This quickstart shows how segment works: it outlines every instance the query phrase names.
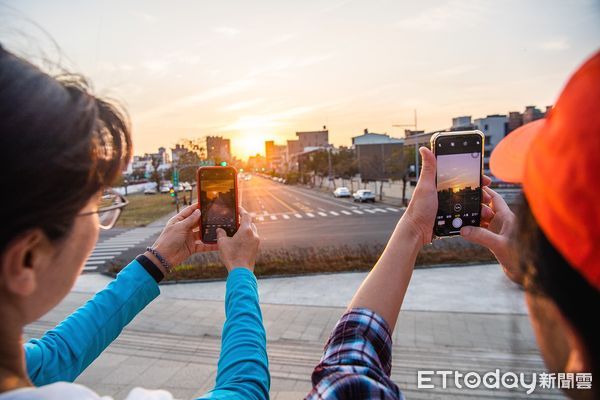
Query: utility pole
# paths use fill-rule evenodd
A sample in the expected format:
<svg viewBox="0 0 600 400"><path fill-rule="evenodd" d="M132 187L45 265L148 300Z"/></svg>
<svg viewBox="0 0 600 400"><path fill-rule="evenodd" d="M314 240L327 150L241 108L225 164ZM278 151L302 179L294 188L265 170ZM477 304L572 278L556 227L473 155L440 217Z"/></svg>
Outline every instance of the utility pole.
<svg viewBox="0 0 600 400"><path fill-rule="evenodd" d="M418 181L419 175L419 159L418 148L418 144L415 144L415 173L417 181ZM412 124L393 124L392 127L414 127L415 130L417 130L417 111L418 110L414 109L414 123Z"/></svg>

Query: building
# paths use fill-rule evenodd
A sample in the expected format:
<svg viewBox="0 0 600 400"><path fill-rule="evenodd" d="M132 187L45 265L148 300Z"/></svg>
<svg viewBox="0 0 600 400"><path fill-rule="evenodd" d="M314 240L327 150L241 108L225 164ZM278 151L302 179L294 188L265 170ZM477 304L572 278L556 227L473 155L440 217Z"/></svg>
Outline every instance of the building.
<svg viewBox="0 0 600 400"><path fill-rule="evenodd" d="M322 131L314 131L300 132L296 132L296 135L298 138L300 148L301 148L303 152L305 148L310 147L329 147L328 135L328 131L325 125Z"/></svg>
<svg viewBox="0 0 600 400"><path fill-rule="evenodd" d="M541 111L541 110L534 106L526 106L526 108L523 114L523 124L526 124L530 122L534 121L538 119L544 118L545 114L545 113Z"/></svg>
<svg viewBox="0 0 600 400"><path fill-rule="evenodd" d="M185 155L188 151L185 147L179 144L176 144L175 148L171 148L171 158L172 162L177 163L182 156Z"/></svg>
<svg viewBox="0 0 600 400"><path fill-rule="evenodd" d="M511 132L519 127L523 125L523 116L520 112L510 111L508 115L508 117L507 134Z"/></svg>
<svg viewBox="0 0 600 400"><path fill-rule="evenodd" d="M256 154L255 156L251 156L248 158L247 167L250 171L260 172L266 170L266 158L260 155L261 154Z"/></svg>
<svg viewBox="0 0 600 400"><path fill-rule="evenodd" d="M208 136L206 139L207 159L212 161L216 164L225 161L229 162L231 160L231 156L230 139L226 139L219 136Z"/></svg>
<svg viewBox="0 0 600 400"><path fill-rule="evenodd" d="M287 161L287 145L277 145L272 141L265 141L265 156L267 168L270 170L274 170L280 172L282 172L286 165Z"/></svg>
<svg viewBox="0 0 600 400"><path fill-rule="evenodd" d="M484 160L484 172L486 175L490 175L489 166L489 159L491 152L502 138L504 138L507 132L508 126L508 119L506 115L489 115L484 118L475 119L474 123L477 129L481 131L485 135Z"/></svg>
<svg viewBox="0 0 600 400"><path fill-rule="evenodd" d="M379 181L391 179L400 179L404 173L403 169L403 156L404 140L390 137L386 134L371 133L365 128L363 135L357 136L352 138L352 143L356 153L359 173L363 181Z"/></svg>
<svg viewBox="0 0 600 400"><path fill-rule="evenodd" d="M451 130L456 130L469 129L473 126L471 118L471 116L458 116L460 117L456 117L452 118L452 125Z"/></svg>

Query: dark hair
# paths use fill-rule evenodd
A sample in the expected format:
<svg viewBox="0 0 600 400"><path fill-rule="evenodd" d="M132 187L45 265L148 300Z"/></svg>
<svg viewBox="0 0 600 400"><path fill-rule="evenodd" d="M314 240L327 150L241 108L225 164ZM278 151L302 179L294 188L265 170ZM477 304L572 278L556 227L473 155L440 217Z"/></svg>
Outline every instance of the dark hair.
<svg viewBox="0 0 600 400"><path fill-rule="evenodd" d="M51 77L28 62L7 51L0 46L0 139L2 180L4 199L0 212L0 252L4 249L11 239L32 228L41 228L51 240L57 240L65 236L72 227L76 216L95 193L114 182L131 156L132 147L128 120L124 111L115 104L93 96L85 79L78 75L66 74L56 77Z"/></svg>
<svg viewBox="0 0 600 400"><path fill-rule="evenodd" d="M550 298L579 333L583 339L592 361L592 374L598 376L600 364L600 327L595 314L600 308L600 292L583 278L581 274L568 263L549 241L537 223L532 213L528 201L523 197L518 219L518 228L515 236L515 240L520 260L520 268L523 273L525 290Z"/></svg>

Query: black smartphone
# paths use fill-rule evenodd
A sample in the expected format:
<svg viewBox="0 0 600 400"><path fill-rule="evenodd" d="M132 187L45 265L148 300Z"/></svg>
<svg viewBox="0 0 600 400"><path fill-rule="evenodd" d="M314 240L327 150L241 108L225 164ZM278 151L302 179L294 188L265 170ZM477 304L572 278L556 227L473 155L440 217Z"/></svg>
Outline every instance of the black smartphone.
<svg viewBox="0 0 600 400"><path fill-rule="evenodd" d="M436 157L437 163L436 180L438 199L438 208L434 228L434 236L441 237L459 235L462 226L480 226L482 190L484 135L479 131L460 131L458 132L442 132L434 134L431 139L431 147Z"/></svg>
<svg viewBox="0 0 600 400"><path fill-rule="evenodd" d="M216 166L214 167L200 167L197 172L198 207L201 211L200 228L199 226L200 238L204 243L217 243L216 229L220 228L224 229L228 236L233 236L239 227L237 172L235 168L231 167L226 167Z"/></svg>

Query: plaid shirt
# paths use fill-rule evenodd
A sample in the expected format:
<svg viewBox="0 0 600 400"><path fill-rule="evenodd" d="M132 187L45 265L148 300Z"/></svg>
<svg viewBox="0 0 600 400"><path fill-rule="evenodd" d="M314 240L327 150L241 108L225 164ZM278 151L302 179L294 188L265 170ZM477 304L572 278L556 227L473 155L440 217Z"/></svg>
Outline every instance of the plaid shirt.
<svg viewBox="0 0 600 400"><path fill-rule="evenodd" d="M386 322L377 314L367 308L355 308L344 314L338 322L326 344L324 354L320 362L313 371L312 378L313 388L306 398L310 400L317 399L385 399L404 400L403 396L399 389L390 379L391 367L391 336Z"/></svg>

